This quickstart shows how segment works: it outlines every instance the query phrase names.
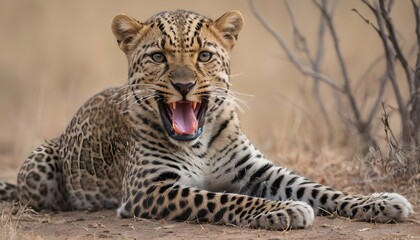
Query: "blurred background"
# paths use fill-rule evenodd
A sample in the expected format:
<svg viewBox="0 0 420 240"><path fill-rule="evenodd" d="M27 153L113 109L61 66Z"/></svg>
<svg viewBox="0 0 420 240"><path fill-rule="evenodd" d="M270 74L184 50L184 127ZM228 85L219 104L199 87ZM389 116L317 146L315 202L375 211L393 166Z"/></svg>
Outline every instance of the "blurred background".
<svg viewBox="0 0 420 240"><path fill-rule="evenodd" d="M239 10L245 18L245 24L232 55L233 90L254 96L239 96L247 102L248 107L243 106L245 113L241 116L243 129L251 140L264 152L276 161L281 161L302 172L310 172L308 168L351 159L350 155L343 155L342 151L334 152L349 135L344 135L335 120L330 127L323 124L311 94L312 79L301 75L289 61L277 42L261 25L252 14L246 0L197 0L149 1L131 0L119 1L109 0L93 1L75 0L71 1L41 0L0 0L0 178L14 180L18 169L29 152L43 141L58 136L65 128L79 107L90 97L103 89L124 84L127 78L127 65L125 56L118 47L110 27L111 19L118 13L125 13L143 21L161 10L189 9L215 19L231 9ZM373 19L365 5L355 0L338 1L334 18L350 77L358 80L366 69L382 52L382 45L375 31L350 9L355 9ZM296 50L293 41L292 27L283 1L273 0L255 1L256 8L284 38L292 50ZM293 0L290 4L299 27L313 49L316 45L317 31L320 13L311 1ZM403 44L411 45L415 42L414 21L410 0L395 1L392 16ZM327 35L325 60L321 70L332 77L340 75L330 36ZM379 71L374 71L365 79L363 86L375 89ZM336 129L336 142L323 145L326 128ZM326 94L324 101L327 108L333 109L335 99ZM334 160L321 162L319 156ZM375 120L380 123L381 115L379 111ZM323 179L312 172L318 181ZM324 93L329 90L322 86Z"/></svg>

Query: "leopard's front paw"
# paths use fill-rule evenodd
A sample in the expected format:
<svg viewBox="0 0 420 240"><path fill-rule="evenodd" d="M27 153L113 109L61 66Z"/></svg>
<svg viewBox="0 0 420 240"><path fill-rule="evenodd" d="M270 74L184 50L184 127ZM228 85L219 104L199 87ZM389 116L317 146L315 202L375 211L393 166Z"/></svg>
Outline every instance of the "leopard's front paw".
<svg viewBox="0 0 420 240"><path fill-rule="evenodd" d="M282 209L264 212L256 216L251 222L251 227L277 230L298 229L307 227L313 223L314 217L314 212L312 208L307 204L303 202L297 201L289 201L282 204Z"/></svg>
<svg viewBox="0 0 420 240"><path fill-rule="evenodd" d="M361 205L356 207L353 210L354 215L353 217L360 220L364 220L378 222L387 222L393 220L400 221L409 216L413 213L412 205L408 201L406 198L396 193L375 193L368 196L369 199Z"/></svg>

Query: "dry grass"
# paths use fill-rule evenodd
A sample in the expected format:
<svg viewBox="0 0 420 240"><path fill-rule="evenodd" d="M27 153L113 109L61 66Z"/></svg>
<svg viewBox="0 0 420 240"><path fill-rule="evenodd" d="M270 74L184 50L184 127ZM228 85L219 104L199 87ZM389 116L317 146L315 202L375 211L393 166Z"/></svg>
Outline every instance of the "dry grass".
<svg viewBox="0 0 420 240"><path fill-rule="evenodd" d="M420 146L412 145L406 146L402 146L395 136L390 125L388 113L384 110L382 119L383 125L383 129L385 136L384 142L386 143L386 147L369 148L369 152L364 156L360 156L356 157L357 161L355 161L358 172L358 176L362 179L359 183L366 184L372 187L377 191L398 191L407 195L416 206L419 202L420 186Z"/></svg>
<svg viewBox="0 0 420 240"><path fill-rule="evenodd" d="M21 233L20 224L22 222L35 222L33 223L39 222L46 221L46 218L36 212L28 207L13 203L1 203L0 207L1 211L0 216L0 239L11 239L9 240L26 239L36 240L43 239L35 234L28 234L27 232L24 234Z"/></svg>

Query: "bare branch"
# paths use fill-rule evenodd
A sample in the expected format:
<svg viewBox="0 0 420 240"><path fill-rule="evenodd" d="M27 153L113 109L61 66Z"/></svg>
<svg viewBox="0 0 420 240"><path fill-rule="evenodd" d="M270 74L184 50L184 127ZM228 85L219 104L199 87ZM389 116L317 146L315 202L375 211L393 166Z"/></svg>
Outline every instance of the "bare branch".
<svg viewBox="0 0 420 240"><path fill-rule="evenodd" d="M384 58L385 57L384 54L382 54L378 56L367 66L365 71L361 75L357 81L356 85L355 83L354 91L357 92L358 92L360 87L361 87L362 83L367 82L365 81L367 77Z"/></svg>
<svg viewBox="0 0 420 240"><path fill-rule="evenodd" d="M339 46L339 41L338 36L334 27L331 14L327 10L326 2L323 0L322 5L316 0L314 2L319 9L322 13L326 21L329 30L333 39L334 46L337 58L338 58L340 68L342 72L344 83L344 92L349 100L350 106L354 115L356 123L357 123L359 131L364 132L366 127L364 124L358 107L350 85L350 79L347 70L346 65Z"/></svg>
<svg viewBox="0 0 420 240"><path fill-rule="evenodd" d="M376 10L376 8L372 6L372 4L368 1L370 0L360 0L367 5L372 12L375 12ZM378 30L379 32L379 29Z"/></svg>
<svg viewBox="0 0 420 240"><path fill-rule="evenodd" d="M409 116L408 111L405 105L398 83L396 79L395 71L394 60L395 53L393 48L389 44L388 39L385 33L385 26L384 28L385 23L380 10L372 6L371 3L366 0L362 0L373 12L377 20L378 28L379 29L378 33L380 38L382 42L385 53L386 59L386 65L387 73L392 85L397 102L402 124L402 139L405 145L410 142Z"/></svg>
<svg viewBox="0 0 420 240"><path fill-rule="evenodd" d="M381 77L380 80L379 91L376 97L374 104L373 104L370 112L366 121L366 125L371 125L373 119L379 109L379 106L382 100L382 98L384 94L386 85L388 79L388 75L386 70Z"/></svg>
<svg viewBox="0 0 420 240"><path fill-rule="evenodd" d="M314 62L314 68L318 70L320 67L321 62L324 56L325 46L324 41L325 43L325 22L323 18L321 16L318 31L318 40L317 51Z"/></svg>
<svg viewBox="0 0 420 240"><path fill-rule="evenodd" d="M381 11L381 14L385 22L385 24L389 34L389 38L395 50L397 59L399 60L404 70L405 71L410 93L411 94L413 90L413 74L403 53L399 45L395 32L392 20L388 10L386 9L385 5L384 0L380 0L379 3Z"/></svg>
<svg viewBox="0 0 420 240"><path fill-rule="evenodd" d="M314 70L318 72L320 71L321 65L322 62L324 58L325 46L325 22L321 16L318 30L317 51L315 55L315 59L313 59L312 64ZM331 122L329 117L325 108L324 102L322 100L320 92L320 80L316 78L314 78L314 82L312 91L319 104L321 112L325 119L328 126L331 126ZM330 140L332 137L332 133L330 130L329 135ZM338 100L337 103L339 103Z"/></svg>
<svg viewBox="0 0 420 240"><path fill-rule="evenodd" d="M368 24L372 26L376 31L377 32L379 32L379 29L367 18L362 15L357 9L353 8L354 9L350 9L354 12L362 19Z"/></svg>
<svg viewBox="0 0 420 240"><path fill-rule="evenodd" d="M291 10L288 0L286 0L285 3L286 8L290 19L292 24L295 42L296 46L301 50L302 50L310 62L312 59L310 55L309 48L308 49L306 38L302 35L297 26L295 18L293 13Z"/></svg>
<svg viewBox="0 0 420 240"><path fill-rule="evenodd" d="M315 58L311 57L311 54L308 47L306 39L300 31L298 27L293 13L290 7L288 0L286 0L285 3L288 14L291 21L295 38L296 45L302 50L310 64L312 69L316 72L320 72L320 68L324 55L325 23L321 16L320 20L318 35L318 43L317 50ZM320 111L327 125L332 125L326 109L323 101L320 94L319 87L320 79L313 77L314 81L312 91L320 109Z"/></svg>
<svg viewBox="0 0 420 240"><path fill-rule="evenodd" d="M416 50L418 51L419 49L418 50L419 45L417 41L417 39L409 49L407 53L407 59L411 59L414 53L417 53Z"/></svg>
<svg viewBox="0 0 420 240"><path fill-rule="evenodd" d="M414 12L415 17L416 21L416 35L418 44L420 45L420 23L419 25L420 17L420 11L419 4L416 4L414 0L412 0L412 1Z"/></svg>
<svg viewBox="0 0 420 240"><path fill-rule="evenodd" d="M302 74L311 76L317 78L326 84L330 87L337 91L342 92L344 91L343 87L338 85L331 79L321 73L315 71L309 67L302 64L286 45L283 39L278 32L273 29L267 22L259 13L256 9L253 0L249 0L251 10L254 15L266 29L274 37L295 67L299 70Z"/></svg>
<svg viewBox="0 0 420 240"><path fill-rule="evenodd" d="M373 119L373 118L378 110L379 105L382 100L382 98L388 78L388 70L386 67L385 72L382 76L381 76L379 92L372 107L367 119L367 125L370 125ZM381 35L380 30L375 26L373 22L372 22L361 14L357 9L351 9L356 13L357 13L359 17L363 19L366 23L373 27L378 34ZM370 1L365 0L361 0L369 7L369 9L375 13L377 11L375 7L371 5ZM364 75L366 75L373 67L373 65L377 63L382 57L383 56L379 56L371 65L365 73ZM392 8L393 2L394 1L389 1L387 7L388 11ZM391 38L387 36L384 36L388 39L391 40Z"/></svg>
<svg viewBox="0 0 420 240"><path fill-rule="evenodd" d="M379 109L379 106L382 100L385 90L388 80L387 70L385 68L385 70L381 77L380 76L379 86L379 90L377 93L376 98L368 114L367 121L366 119L366 124L367 126L371 126L372 122L373 119ZM366 70L361 76L358 83L357 84L354 91L357 92L361 84L365 80L368 75L375 67L384 57L383 53L381 55L374 59L370 65L366 68ZM362 103L362 104L367 101L365 99ZM362 105L360 109L363 109Z"/></svg>
<svg viewBox="0 0 420 240"><path fill-rule="evenodd" d="M385 70L385 72L381 77L380 84L380 88L377 96L369 114L367 120L367 125L370 125L373 119L373 118L378 110L379 105L382 100L382 96L383 96L386 84L388 79L387 70ZM366 18L355 9L351 9L353 11L359 15L365 22L373 27L379 35L379 30L370 20ZM381 56L377 58L378 61L374 60L373 64L376 64L383 57ZM367 74L373 67L373 65L371 64L365 74ZM388 9L390 9L393 1L389 1L389 4ZM370 8L373 9L373 8L374 7Z"/></svg>
<svg viewBox="0 0 420 240"><path fill-rule="evenodd" d="M394 4L394 0L388 0L387 3L388 3L387 6L387 11L390 12L391 12L392 8Z"/></svg>
<svg viewBox="0 0 420 240"><path fill-rule="evenodd" d="M420 52L417 53L417 58L416 62L414 80L413 78L414 91L411 95L410 100L410 117L413 128L412 136L417 146L420 146ZM420 11L419 4L412 0L413 10L414 8L414 13L416 21L416 31L415 29L417 40L417 48L419 52L420 50Z"/></svg>

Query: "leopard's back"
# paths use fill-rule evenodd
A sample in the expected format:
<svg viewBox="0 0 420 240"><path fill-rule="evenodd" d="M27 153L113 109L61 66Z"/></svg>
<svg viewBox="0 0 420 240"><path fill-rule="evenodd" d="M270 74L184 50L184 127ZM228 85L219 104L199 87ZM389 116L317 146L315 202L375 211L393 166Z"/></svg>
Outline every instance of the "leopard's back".
<svg viewBox="0 0 420 240"><path fill-rule="evenodd" d="M59 156L62 162L63 176L68 203L75 209L90 209L113 208L118 206L122 194L121 189L127 158L125 151L129 143L126 138L129 132L129 128L124 112L126 105L117 101L119 88L111 88L97 94L87 101L78 111L63 134L59 139Z"/></svg>
<svg viewBox="0 0 420 240"><path fill-rule="evenodd" d="M127 159L124 149L128 147L125 137L129 133L125 118L124 110L126 104L116 102L119 88L111 88L97 94L88 100L77 112L63 134L51 141L47 141L34 150L24 162L19 172L17 180L17 188L10 184L4 187L15 191L14 195L7 199L16 199L38 210L44 209L59 210L116 208L120 201L122 193L122 180Z"/></svg>

